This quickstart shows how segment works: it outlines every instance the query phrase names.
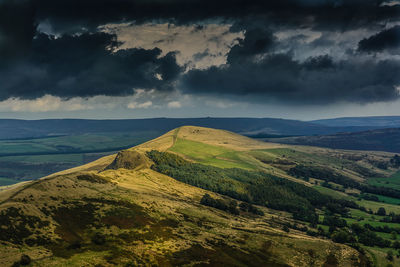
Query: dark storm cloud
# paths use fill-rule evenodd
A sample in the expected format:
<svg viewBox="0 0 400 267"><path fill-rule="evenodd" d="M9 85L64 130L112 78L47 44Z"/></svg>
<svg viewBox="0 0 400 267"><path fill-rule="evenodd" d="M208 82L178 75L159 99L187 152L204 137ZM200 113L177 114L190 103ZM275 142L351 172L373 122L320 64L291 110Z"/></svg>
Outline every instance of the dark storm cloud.
<svg viewBox="0 0 400 267"><path fill-rule="evenodd" d="M399 97L398 92L394 85L400 85L400 77L393 74L400 73L400 62L393 60L366 60L354 57L336 62L331 56L326 55L311 57L302 62L294 59L290 53L273 53L273 48L277 46L277 42L270 33L255 30L246 32L244 40L240 40L238 44L233 47L228 54L227 64L219 67L214 66L205 70L191 70L184 76L181 86L190 93L225 95L247 96L262 102L268 99L283 102L302 104L313 104L332 103L345 101L362 103L393 100Z"/></svg>
<svg viewBox="0 0 400 267"><path fill-rule="evenodd" d="M182 89L189 93L206 94L225 96L245 96L254 101L263 102L270 100L296 104L330 104L340 102L346 102L367 103L399 99L399 90L395 87L400 85L400 62L396 60L381 60L374 58L365 58L359 55L349 55L347 59L335 60L331 55L323 55L310 57L303 61L295 60L291 52L283 53L277 52L275 48L279 48L281 44L271 33L263 28L253 28L245 33L244 39L239 41L237 45L233 46L227 56L227 64L218 67L214 66L204 70L198 70L194 69L186 73L182 80L180 85Z"/></svg>
<svg viewBox="0 0 400 267"><path fill-rule="evenodd" d="M318 103L330 103L340 101L371 102L396 99L398 95L394 86L400 82L394 73L399 73L399 62L394 60L363 59L361 55L350 56L348 60L336 60L330 56L312 57L303 62L294 59L290 53L277 53L281 44L273 35L279 30L309 28L327 33L363 28L379 29L387 23L399 20L400 5L384 6L382 0L282 0L278 1L240 0L88 0L0 0L0 99L6 99L10 97L33 98L48 94L64 97L106 95L130 95L133 88L172 90L176 81L182 76L183 89L193 93L249 95L257 99L273 98L280 101ZM130 22L138 24L148 22L198 25L194 30L202 30L201 25L211 21L232 23L231 31L245 31L245 37L227 53L227 64L220 67L214 67L204 70L191 70L183 75L183 68L177 65L174 52L163 56L161 49L127 49L113 53L112 49L119 46L115 36L99 32L98 27L107 23ZM360 42L360 51L380 51L376 43L383 44L384 50L394 45L387 34L378 34ZM288 51L300 41L293 39L286 44ZM42 28L57 34L58 38L39 32ZM327 39L318 40L328 46ZM314 46L322 46L315 41Z"/></svg>
<svg viewBox="0 0 400 267"><path fill-rule="evenodd" d="M358 49L359 51L368 52L381 52L385 50L389 50L389 52L400 54L400 24L389 29L386 29L368 38L364 39L359 42Z"/></svg>
<svg viewBox="0 0 400 267"><path fill-rule="evenodd" d="M35 21L35 12L33 4L29 1L20 0L6 0L4 1L0 1L0 59L3 63L8 60L25 56L30 47L32 39L35 33L36 26Z"/></svg>
<svg viewBox="0 0 400 267"><path fill-rule="evenodd" d="M33 40L30 57L17 61L12 64L3 65L0 69L0 80L2 81L0 93L0 99L4 100L10 97L35 98L47 94L68 98L77 96L86 97L98 95L107 95L116 96L132 94L134 88L166 90L171 90L174 82L181 71L181 67L177 65L173 52L161 57L161 49L155 48L150 50L140 49L134 49L120 50L114 53L111 48L118 46L115 35L103 33L85 34L75 36L67 35L58 38L44 34L37 35ZM157 73L162 79L157 78Z"/></svg>
<svg viewBox="0 0 400 267"><path fill-rule="evenodd" d="M335 69L336 67L332 59L329 55L320 55L322 56L317 56L308 58L302 65L305 69L310 70L322 70Z"/></svg>
<svg viewBox="0 0 400 267"><path fill-rule="evenodd" d="M53 29L57 34L96 31L98 26L115 22L128 22L135 21L135 23L152 22L169 22L177 24L188 24L199 23L200 27L205 20L213 19L228 21L234 23L233 30L246 30L254 26L261 27L267 25L278 28L293 27L311 27L317 29L340 31L351 28L366 27L375 27L379 24L383 24L399 19L400 5L389 6L381 4L386 1L378 0L327 0L323 1L315 0L284 0L276 1L246 0L168 0L164 1L156 0L17 0L0 0L0 41L3 53L9 55L27 48L22 46L29 46L37 25L46 25L45 29Z"/></svg>
<svg viewBox="0 0 400 267"><path fill-rule="evenodd" d="M227 63L239 63L243 61L251 60L254 55L265 53L272 49L275 44L276 39L273 35L271 31L263 28L255 28L251 29L248 29L245 33L244 39L240 39L238 44L232 47L227 56Z"/></svg>
<svg viewBox="0 0 400 267"><path fill-rule="evenodd" d="M394 85L400 85L400 77L393 74L400 73L400 62L392 60L371 61L340 61L335 63L327 56L311 58L302 63L295 60L288 54L271 54L258 61L249 61L245 63L225 65L221 67L212 67L206 70L190 70L182 81L182 87L191 93L240 96L247 96L259 102L270 100L299 104L329 104L343 101L363 103L393 100L399 97L398 92Z"/></svg>
<svg viewBox="0 0 400 267"><path fill-rule="evenodd" d="M272 1L252 0L168 0L162 1L156 0L31 0L22 0L25 6L34 8L37 22L48 22L56 31L63 32L67 31L72 32L80 31L83 27L93 31L97 26L112 22L129 21L136 21L136 23L162 21L167 21L175 23L187 23L202 22L207 19L220 19L243 22L247 19L261 18L269 23L281 25L292 25L300 27L306 25L318 28L335 28L358 27L383 21L387 22L393 19L398 19L399 5L389 6L381 5L386 1L378 0L289 0ZM2 0L8 2L17 2L17 0Z"/></svg>

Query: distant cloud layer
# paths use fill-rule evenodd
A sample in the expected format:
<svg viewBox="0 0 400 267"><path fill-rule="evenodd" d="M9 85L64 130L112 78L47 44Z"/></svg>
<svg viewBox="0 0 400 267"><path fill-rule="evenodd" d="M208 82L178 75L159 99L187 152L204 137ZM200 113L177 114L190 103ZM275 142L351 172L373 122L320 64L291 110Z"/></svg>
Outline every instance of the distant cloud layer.
<svg viewBox="0 0 400 267"><path fill-rule="evenodd" d="M162 94L173 94L177 92L188 95L216 97L215 103L221 103L218 99L230 99L234 102L243 97L248 101L259 103L267 102L286 103L298 105L317 105L347 102L354 103L372 103L399 99L400 73L400 5L395 1L371 0L328 0L324 1L302 0L258 1L232 0L228 1L194 0L145 0L0 0L0 101L11 99L16 106L18 99L37 101L24 103L34 106L46 105L54 96L61 101L77 98L92 98L96 96L132 96L137 89ZM149 95L148 99L134 100L126 105L127 109L149 109L158 107ZM165 104L166 108L177 109L184 107L181 101L169 100Z"/></svg>

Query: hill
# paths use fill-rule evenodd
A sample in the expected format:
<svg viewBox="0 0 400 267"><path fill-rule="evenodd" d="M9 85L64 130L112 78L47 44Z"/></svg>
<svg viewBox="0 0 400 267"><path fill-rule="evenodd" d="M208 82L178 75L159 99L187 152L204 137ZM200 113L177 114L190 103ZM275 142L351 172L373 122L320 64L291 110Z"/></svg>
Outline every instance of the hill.
<svg viewBox="0 0 400 267"><path fill-rule="evenodd" d="M371 116L369 117L347 117L330 119L326 119L310 121L312 123L314 123L327 126L336 127L362 126L384 127L385 128L396 128L400 127L400 116Z"/></svg>
<svg viewBox="0 0 400 267"><path fill-rule="evenodd" d="M344 127L338 126L333 127L303 121L266 118L156 118L152 119L112 120L51 119L47 120L24 120L0 119L0 186L13 184L22 181L36 179L64 169L81 165L96 159L139 144L152 139L166 132L183 125L193 125L227 130L257 138L277 137L305 135L328 134L346 131L356 131L370 129L371 126Z"/></svg>
<svg viewBox="0 0 400 267"><path fill-rule="evenodd" d="M96 159L139 144L152 139L166 132L183 125L193 125L223 129L259 138L335 133L339 131L351 131L369 128L365 127L331 127L302 121L265 118L261 119L255 118L194 118L178 119L157 118L153 119L117 120L90 120L68 119L36 120L31 121L25 120L0 120L0 186L13 184L22 181L36 179L61 170L81 165Z"/></svg>
<svg viewBox="0 0 400 267"><path fill-rule="evenodd" d="M391 241L390 232L398 230L390 220L395 216L383 215L379 208L383 206L388 213L400 214L399 206L377 200L360 201L361 197L376 195L395 200L399 191L390 187L370 185L370 180L379 185L379 177L389 177L397 171L393 154L378 152L369 153L283 145L258 141L226 131L199 127L188 126L175 129L155 139L79 167L59 172L41 179L12 186L0 192L0 266L17 266L29 262L33 266L181 266L185 265L238 266L369 266L374 263L382 265L390 262L384 256L396 244ZM381 161L393 164L384 170L375 166ZM368 209L380 215L371 216ZM388 235L378 225L390 231ZM399 263L395 257L393 264Z"/></svg>
<svg viewBox="0 0 400 267"><path fill-rule="evenodd" d="M62 119L28 120L0 119L0 139L15 139L39 137L45 137L57 135L71 135L107 133L156 132L160 134L185 125L191 125L222 129L243 134L253 134L288 135L303 135L326 134L347 131L358 131L372 128L370 127L334 127L326 126L314 123L292 120L269 118L208 118L165 118L143 119L109 120Z"/></svg>
<svg viewBox="0 0 400 267"><path fill-rule="evenodd" d="M272 141L287 144L291 144L315 146L326 147L337 149L363 150L384 151L400 153L400 128L391 128L387 129L382 129L348 133L341 133L330 135L311 136L293 137L273 139Z"/></svg>

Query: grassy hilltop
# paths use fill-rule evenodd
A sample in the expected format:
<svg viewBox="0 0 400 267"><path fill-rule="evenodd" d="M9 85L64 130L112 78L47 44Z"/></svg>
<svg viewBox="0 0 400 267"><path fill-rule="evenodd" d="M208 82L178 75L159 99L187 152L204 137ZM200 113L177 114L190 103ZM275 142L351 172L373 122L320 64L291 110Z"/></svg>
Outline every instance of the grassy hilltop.
<svg viewBox="0 0 400 267"><path fill-rule="evenodd" d="M0 266L10 266L28 263L32 266L205 266L382 266L399 264L395 239L400 233L397 220L400 213L400 190L398 186L397 162L394 154L382 152L345 151L320 148L284 145L261 142L226 131L199 127L186 126L178 128L150 141L79 167L59 172L41 179L12 186L0 192ZM385 163L388 168L380 168Z"/></svg>

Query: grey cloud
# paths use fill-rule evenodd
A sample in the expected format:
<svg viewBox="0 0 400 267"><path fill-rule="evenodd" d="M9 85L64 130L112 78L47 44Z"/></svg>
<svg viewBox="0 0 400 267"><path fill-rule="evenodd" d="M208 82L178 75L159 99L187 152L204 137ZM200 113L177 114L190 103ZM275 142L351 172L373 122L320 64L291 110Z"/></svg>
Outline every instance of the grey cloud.
<svg viewBox="0 0 400 267"><path fill-rule="evenodd" d="M4 65L5 61L17 59L27 55L30 49L31 43L36 31L35 13L33 4L29 1L21 0L22 1L12 0L4 0L0 2L0 59Z"/></svg>
<svg viewBox="0 0 400 267"><path fill-rule="evenodd" d="M126 95L131 93L133 88L156 89L162 91L171 91L182 75L181 85L183 90L193 93L228 95L248 95L259 101L270 99L293 103L331 103L345 101L361 103L392 100L399 97L395 86L399 84L399 62L395 60L370 59L368 53L348 54L348 59L338 59L333 55L310 57L304 61L296 60L290 52L278 53L276 48L282 45L273 35L276 31L293 28L308 28L326 33L346 31L350 29L367 28L377 29L386 23L399 21L400 6L382 5L382 0L329 0L323 1L307 0L253 1L237 0L223 1L207 0L171 0L167 1L151 0L19 0L0 0L0 85L0 100L11 97L32 98L48 94L64 97L104 95ZM174 52L162 56L161 49L126 49L113 53L110 48L119 46L115 36L98 32L98 26L110 23L128 22L138 24L147 22L200 25L194 30L202 31L201 23L211 22L232 23L231 31L245 31L245 37L227 53L227 65L201 70L194 69L185 74L176 61ZM397 27L377 34L359 42L359 51L381 51L398 46ZM36 31L39 23L44 23L61 37L57 38ZM300 40L292 39L285 44L285 51L291 51ZM330 46L328 39L318 39L309 46ZM168 37L159 41L168 41Z"/></svg>
<svg viewBox="0 0 400 267"><path fill-rule="evenodd" d="M395 54L400 54L400 25L397 25L391 28L386 29L376 34L364 39L359 42L358 46L358 50L362 52L381 52L386 50Z"/></svg>
<svg viewBox="0 0 400 267"><path fill-rule="evenodd" d="M173 85L181 71L181 67L176 63L175 54L171 52L161 57L161 49L155 48L150 50L140 49L132 49L120 50L114 53L111 48L118 46L115 35L103 33L87 33L75 36L67 35L58 38L40 33L33 41L31 55L25 59L0 68L0 78L1 82L0 99L6 99L10 97L29 98L34 98L49 94L66 98L78 96L85 97L100 95L108 95L115 96L132 94L134 88L166 90L173 90ZM162 79L156 78L157 73Z"/></svg>
<svg viewBox="0 0 400 267"><path fill-rule="evenodd" d="M252 56L265 53L272 49L275 44L275 38L272 33L268 30L263 28L255 28L253 29L248 29L245 33L244 39L240 39L238 44L232 47L227 56L227 62L229 63L240 62L244 61L251 60Z"/></svg>
<svg viewBox="0 0 400 267"><path fill-rule="evenodd" d="M395 85L400 85L400 77L392 74L400 72L400 63L392 60L372 61L363 61L355 60L341 61L334 63L332 59L327 56L323 56L315 58L310 58L304 62L295 61L289 54L273 54L264 57L261 61L250 61L239 64L231 64L220 67L212 67L206 70L192 70L186 74L182 82L182 88L190 93L239 96L247 96L257 102L273 101L303 105L316 104L328 104L340 102L350 102L365 103L394 100L400 97Z"/></svg>

